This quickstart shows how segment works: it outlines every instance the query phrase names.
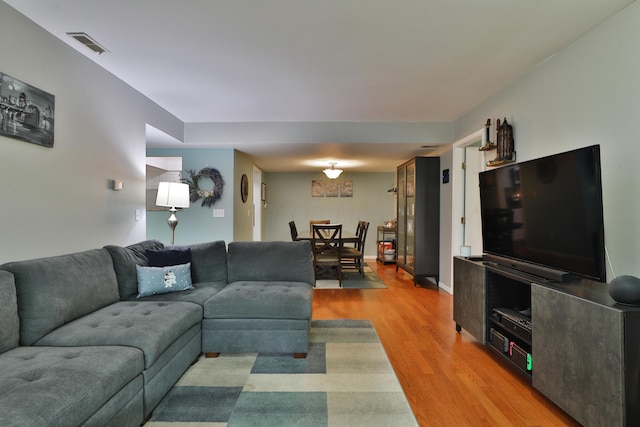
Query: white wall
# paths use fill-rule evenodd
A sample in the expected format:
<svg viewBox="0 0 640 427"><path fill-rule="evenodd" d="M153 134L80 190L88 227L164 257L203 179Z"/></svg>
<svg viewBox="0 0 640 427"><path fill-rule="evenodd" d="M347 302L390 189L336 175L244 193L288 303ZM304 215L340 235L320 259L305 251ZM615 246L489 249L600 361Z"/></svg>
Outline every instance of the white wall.
<svg viewBox="0 0 640 427"><path fill-rule="evenodd" d="M638 121L640 116L640 2L635 2L621 12L594 29L536 69L454 123L454 141L481 128L487 118L507 118L514 127L517 160L521 161L595 144L601 145L605 226L605 239L613 270L609 269L607 276L610 281L616 275L628 274L640 276L640 200L638 186L640 181Z"/></svg>
<svg viewBox="0 0 640 427"><path fill-rule="evenodd" d="M145 123L163 123L174 134L183 125L177 119L101 68L18 13L4 2L0 2L0 71L29 84L55 95L55 137L53 149L0 136L0 183L1 210L0 233L0 262L47 256L99 247L109 243L128 244L145 238ZM124 180L124 190L116 192L109 189L109 179ZM135 209L141 209L141 221L135 220Z"/></svg>

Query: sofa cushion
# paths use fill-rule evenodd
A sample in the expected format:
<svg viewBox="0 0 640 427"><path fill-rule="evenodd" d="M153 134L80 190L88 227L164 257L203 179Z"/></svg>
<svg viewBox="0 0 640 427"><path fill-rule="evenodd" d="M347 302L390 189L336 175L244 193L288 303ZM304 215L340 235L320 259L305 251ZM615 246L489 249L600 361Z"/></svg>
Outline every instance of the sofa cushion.
<svg viewBox="0 0 640 427"><path fill-rule="evenodd" d="M118 345L134 347L142 350L145 358L145 369L149 367L181 336L192 327L201 323L203 310L201 306L192 303L184 302L120 301L96 311L56 329L38 341L35 345L50 346L77 346Z"/></svg>
<svg viewBox="0 0 640 427"><path fill-rule="evenodd" d="M191 252L190 248L172 248L174 249L154 250L146 249L146 254L148 261L148 265L151 267L161 267L178 265L190 263L192 259L191 256Z"/></svg>
<svg viewBox="0 0 640 427"><path fill-rule="evenodd" d="M315 281L311 248L311 242L306 241L275 241L263 242L259 241L245 242L230 242L228 246L227 266L228 282L242 281L252 281L305 282L313 285Z"/></svg>
<svg viewBox="0 0 640 427"><path fill-rule="evenodd" d="M164 267L146 267L136 266L138 281L138 298L152 295L183 291L193 288L191 278L191 264L188 263L180 265L172 265Z"/></svg>
<svg viewBox="0 0 640 427"><path fill-rule="evenodd" d="M104 247L109 253L113 261L113 267L115 270L119 290L120 298L124 300L137 295L137 276L136 265L148 266L148 262L146 254L146 250L157 250L164 249L163 243L157 240L148 240L124 247L113 245L108 245Z"/></svg>
<svg viewBox="0 0 640 427"><path fill-rule="evenodd" d="M94 249L78 253L25 261L11 262L0 267L14 274L20 320L20 344L29 346L51 331L82 316L113 303L119 300L117 280L109 253L103 249Z"/></svg>
<svg viewBox="0 0 640 427"><path fill-rule="evenodd" d="M19 347L5 353L0 358L0 425L5 426L21 425L26 426L71 426L82 425L122 389L133 382L135 387L141 391L143 383L141 375L144 366L142 353L137 349L129 347L105 347ZM139 415L142 420L142 407Z"/></svg>
<svg viewBox="0 0 640 427"><path fill-rule="evenodd" d="M215 295L227 285L226 283L218 282L205 282L203 283L199 283L191 289L179 292L168 293L152 295L140 298L136 297L131 297L130 300L143 301L174 301L191 302L203 306L208 299Z"/></svg>
<svg viewBox="0 0 640 427"><path fill-rule="evenodd" d="M227 256L226 243L223 241L212 242L193 244L186 246L169 246L169 248L176 249L182 249L189 248L191 253L191 263L192 281L196 284L204 282L227 282Z"/></svg>
<svg viewBox="0 0 640 427"><path fill-rule="evenodd" d="M209 319L310 319L312 306L312 285L304 282L241 281L232 283L206 302L204 306L204 318Z"/></svg>
<svg viewBox="0 0 640 427"><path fill-rule="evenodd" d="M13 275L9 272L0 270L0 354L18 346L19 342L19 323L16 292Z"/></svg>

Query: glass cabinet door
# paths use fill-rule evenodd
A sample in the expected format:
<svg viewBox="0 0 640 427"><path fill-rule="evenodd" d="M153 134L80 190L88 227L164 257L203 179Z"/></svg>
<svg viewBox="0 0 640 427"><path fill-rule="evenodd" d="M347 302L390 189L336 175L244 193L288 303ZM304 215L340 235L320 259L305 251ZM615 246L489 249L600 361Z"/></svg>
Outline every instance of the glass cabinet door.
<svg viewBox="0 0 640 427"><path fill-rule="evenodd" d="M405 264L410 267L413 267L415 263L415 188L415 162L409 162L406 167L406 236Z"/></svg>
<svg viewBox="0 0 640 427"><path fill-rule="evenodd" d="M397 224L396 228L397 232L396 243L396 248L397 262L404 265L406 261L405 254L406 256L406 234L405 236L406 220L405 216L406 208L406 187L405 168L401 167L397 171Z"/></svg>

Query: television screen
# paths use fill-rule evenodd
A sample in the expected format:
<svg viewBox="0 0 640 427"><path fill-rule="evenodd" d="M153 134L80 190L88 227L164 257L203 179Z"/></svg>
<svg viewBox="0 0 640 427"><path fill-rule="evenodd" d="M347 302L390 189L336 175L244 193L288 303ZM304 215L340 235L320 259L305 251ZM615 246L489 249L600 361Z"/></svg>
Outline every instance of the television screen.
<svg viewBox="0 0 640 427"><path fill-rule="evenodd" d="M600 150L598 145L588 147L511 165L479 173L483 245L484 253L550 268L604 282L606 278L602 197L600 160Z"/></svg>

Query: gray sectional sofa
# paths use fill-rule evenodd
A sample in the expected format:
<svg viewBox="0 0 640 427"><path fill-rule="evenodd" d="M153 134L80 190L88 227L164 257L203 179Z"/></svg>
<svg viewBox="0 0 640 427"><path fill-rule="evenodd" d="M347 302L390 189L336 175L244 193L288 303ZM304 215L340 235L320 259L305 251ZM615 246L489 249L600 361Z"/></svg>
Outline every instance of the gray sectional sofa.
<svg viewBox="0 0 640 427"><path fill-rule="evenodd" d="M125 247L111 245L74 254L8 263L0 266L0 426L134 426L142 424L186 370L204 351L209 357L224 352L281 352L304 356L308 350L314 277L310 242L232 242L227 245L223 241L167 248L159 241L149 240ZM182 280L186 281L185 290L176 291Z"/></svg>

